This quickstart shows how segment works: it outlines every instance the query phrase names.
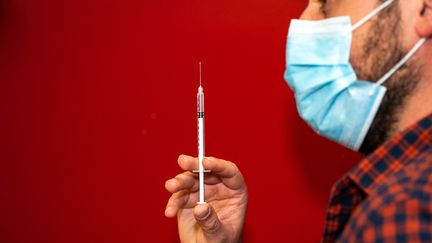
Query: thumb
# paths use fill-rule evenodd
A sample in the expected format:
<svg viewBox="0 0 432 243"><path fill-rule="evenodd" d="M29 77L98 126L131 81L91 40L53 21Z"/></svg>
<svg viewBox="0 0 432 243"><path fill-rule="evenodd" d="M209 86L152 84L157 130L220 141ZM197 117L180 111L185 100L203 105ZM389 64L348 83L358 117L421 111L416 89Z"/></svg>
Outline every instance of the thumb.
<svg viewBox="0 0 432 243"><path fill-rule="evenodd" d="M222 226L216 213L210 204L206 203L204 204L198 204L194 209L194 215L197 222L199 224L203 231L205 235L214 235L218 233L221 229Z"/></svg>

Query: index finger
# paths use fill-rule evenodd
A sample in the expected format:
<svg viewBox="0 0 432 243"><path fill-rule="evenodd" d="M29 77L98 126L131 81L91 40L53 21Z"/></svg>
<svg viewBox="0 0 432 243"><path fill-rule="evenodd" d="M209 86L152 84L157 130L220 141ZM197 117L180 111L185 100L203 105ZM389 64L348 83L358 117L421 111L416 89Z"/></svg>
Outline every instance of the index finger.
<svg viewBox="0 0 432 243"><path fill-rule="evenodd" d="M205 169L210 170L214 174L220 177L223 183L228 187L235 190L245 188L246 186L242 175L236 164L232 162L226 160L220 159L213 157L205 157L203 160L203 165Z"/></svg>
<svg viewBox="0 0 432 243"><path fill-rule="evenodd" d="M180 155L178 159L178 163L180 167L184 170L189 171L197 170L198 168L198 160L197 158L185 155Z"/></svg>
<svg viewBox="0 0 432 243"><path fill-rule="evenodd" d="M239 189L245 186L244 180L242 175L237 166L232 162L212 157L205 157L203 160L203 165L206 170L211 170L211 173L221 178L222 182L231 189ZM198 159L193 157L184 155L180 155L178 159L178 163L182 169L191 171L198 169Z"/></svg>

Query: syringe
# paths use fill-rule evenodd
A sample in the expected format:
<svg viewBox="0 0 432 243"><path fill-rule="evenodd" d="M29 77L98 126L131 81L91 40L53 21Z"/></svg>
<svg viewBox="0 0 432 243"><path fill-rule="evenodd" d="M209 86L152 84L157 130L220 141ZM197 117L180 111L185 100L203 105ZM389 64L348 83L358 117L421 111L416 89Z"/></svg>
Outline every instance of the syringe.
<svg viewBox="0 0 432 243"><path fill-rule="evenodd" d="M202 71L201 62L199 62L200 84L197 95L197 104L198 126L198 162L199 166L198 170L199 176L199 199L198 204L204 204L206 203L204 199L204 173L210 171L206 171L203 166L204 150L205 150L204 141L204 94L201 82L202 82Z"/></svg>

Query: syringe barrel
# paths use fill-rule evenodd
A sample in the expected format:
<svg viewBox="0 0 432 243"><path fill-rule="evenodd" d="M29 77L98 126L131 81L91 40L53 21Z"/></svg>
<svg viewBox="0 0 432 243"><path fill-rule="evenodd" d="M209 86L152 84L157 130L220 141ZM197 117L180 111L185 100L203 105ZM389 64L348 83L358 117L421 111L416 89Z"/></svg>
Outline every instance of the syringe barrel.
<svg viewBox="0 0 432 243"><path fill-rule="evenodd" d="M199 118L204 117L204 94L202 89L200 86L197 96L197 108L198 116Z"/></svg>
<svg viewBox="0 0 432 243"><path fill-rule="evenodd" d="M198 203L201 204L205 203L204 192L204 169L202 161L203 161L204 155L205 154L204 149L204 93L202 87L200 86L198 90L197 99L198 124L198 153L199 185L199 199Z"/></svg>

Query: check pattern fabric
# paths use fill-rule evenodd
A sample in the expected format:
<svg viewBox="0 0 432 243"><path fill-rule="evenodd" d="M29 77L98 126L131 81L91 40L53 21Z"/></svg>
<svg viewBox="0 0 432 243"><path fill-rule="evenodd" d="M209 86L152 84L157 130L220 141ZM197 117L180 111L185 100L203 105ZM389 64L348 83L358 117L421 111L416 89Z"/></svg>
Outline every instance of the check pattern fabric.
<svg viewBox="0 0 432 243"><path fill-rule="evenodd" d="M335 242L343 243L348 242L368 242L372 243L385 242L432 242L432 114L396 136L381 146L363 160L333 186L326 218L326 224L322 242L326 243Z"/></svg>

